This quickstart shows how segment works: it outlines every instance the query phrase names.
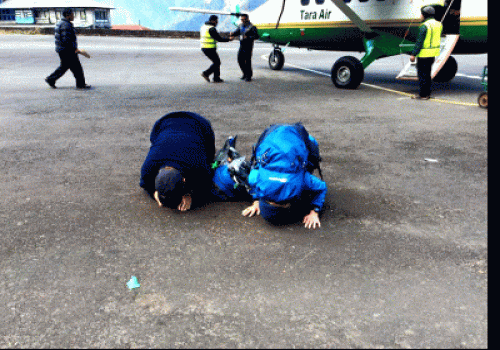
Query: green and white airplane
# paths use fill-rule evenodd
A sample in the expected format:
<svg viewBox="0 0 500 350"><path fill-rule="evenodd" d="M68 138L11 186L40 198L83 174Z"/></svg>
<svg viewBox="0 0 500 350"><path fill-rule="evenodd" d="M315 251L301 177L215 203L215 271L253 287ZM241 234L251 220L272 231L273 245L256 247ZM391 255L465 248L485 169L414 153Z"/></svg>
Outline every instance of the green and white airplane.
<svg viewBox="0 0 500 350"><path fill-rule="evenodd" d="M421 22L421 7L428 5L435 5L437 17L443 24L443 36L441 46L441 55L436 59L432 74L434 81L444 82L453 79L457 72L458 66L451 54L480 54L487 53L487 0L442 0L438 6L439 1L434 0L269 0L251 12L240 12L238 8L235 12L216 11L199 9L172 7L169 10L239 16L243 13L247 13L259 32L260 40L273 44L273 49L269 56L269 67L274 70L279 70L283 67L285 59L283 53L287 46L317 50L346 51L357 51L365 53L361 60L351 56L343 56L335 62L331 71L331 78L334 85L340 88L358 88L364 77L364 71L371 63L380 58L410 53L413 49ZM397 77L398 79L417 80L415 65L409 62Z"/></svg>

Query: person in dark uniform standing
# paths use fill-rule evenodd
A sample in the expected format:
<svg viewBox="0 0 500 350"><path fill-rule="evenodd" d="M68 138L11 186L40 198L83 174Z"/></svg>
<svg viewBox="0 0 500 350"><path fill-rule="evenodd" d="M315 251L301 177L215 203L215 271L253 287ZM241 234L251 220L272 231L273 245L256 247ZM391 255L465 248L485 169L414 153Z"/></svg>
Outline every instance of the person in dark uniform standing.
<svg viewBox="0 0 500 350"><path fill-rule="evenodd" d="M432 66L437 56L439 56L440 52L441 35L443 28L442 24L435 19L435 9L431 6L426 6L421 9L422 17L424 21L422 25L420 26L417 41L410 57L410 62L414 62L417 57L417 70L419 81L419 94L412 98L423 100L429 100L431 93L431 86L432 82L431 75Z"/></svg>
<svg viewBox="0 0 500 350"><path fill-rule="evenodd" d="M76 88L81 89L88 89L92 87L86 84L83 70L77 54L81 52L78 48L76 34L73 24L71 23L74 19L74 13L71 8L67 8L62 11L63 18L56 24L55 31L55 49L60 58L60 66L51 74L45 80L50 87L56 88L55 83L60 78L66 73L68 69L72 72L76 80Z"/></svg>
<svg viewBox="0 0 500 350"><path fill-rule="evenodd" d="M150 135L151 147L141 169L140 185L151 197L155 199L159 206L186 211L190 209L192 205L199 205L210 201L211 195L213 171L211 166L215 153L215 137L210 121L195 113L181 111L168 114L157 120L153 127Z"/></svg>
<svg viewBox="0 0 500 350"><path fill-rule="evenodd" d="M242 80L248 81L248 82L252 80L253 73L252 68L252 54L254 43L259 37L256 27L251 23L247 14L241 14L241 24L230 36L231 41L235 37L239 36L240 40L240 47L238 53L238 62L241 69L243 73Z"/></svg>
<svg viewBox="0 0 500 350"><path fill-rule="evenodd" d="M210 82L210 75L213 74L214 75L213 80L214 83L222 83L223 81L220 77L220 70L221 62L219 56L217 52L217 42L228 42L231 40L227 38L222 38L216 29L218 22L218 17L215 15L211 15L208 21L201 27L200 32L200 37L201 49L204 54L212 61L212 65L206 70L201 73L202 77L208 82Z"/></svg>

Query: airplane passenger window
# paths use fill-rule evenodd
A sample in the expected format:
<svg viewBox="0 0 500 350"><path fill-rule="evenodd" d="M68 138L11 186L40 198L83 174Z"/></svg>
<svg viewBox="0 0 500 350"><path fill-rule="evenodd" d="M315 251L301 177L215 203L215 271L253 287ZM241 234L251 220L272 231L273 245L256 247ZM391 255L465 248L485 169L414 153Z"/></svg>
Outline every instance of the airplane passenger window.
<svg viewBox="0 0 500 350"><path fill-rule="evenodd" d="M367 2L369 0L359 0L359 2Z"/></svg>
<svg viewBox="0 0 500 350"><path fill-rule="evenodd" d="M348 3L352 0L344 0L345 3Z"/></svg>
<svg viewBox="0 0 500 350"><path fill-rule="evenodd" d="M316 4L319 5L325 4L324 3L324 1L326 0L316 0Z"/></svg>
<svg viewBox="0 0 500 350"><path fill-rule="evenodd" d="M308 3L311 1L307 0L301 0L301 2L302 6L306 6L310 4Z"/></svg>

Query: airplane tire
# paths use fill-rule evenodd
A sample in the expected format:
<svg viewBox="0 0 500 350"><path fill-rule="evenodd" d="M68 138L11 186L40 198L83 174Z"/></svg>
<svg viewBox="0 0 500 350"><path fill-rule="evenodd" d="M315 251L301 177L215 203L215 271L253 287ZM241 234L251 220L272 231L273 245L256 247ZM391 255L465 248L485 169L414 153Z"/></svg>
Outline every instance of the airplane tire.
<svg viewBox="0 0 500 350"><path fill-rule="evenodd" d="M283 53L279 50L275 49L270 53L268 63L269 61L269 67L273 70L280 70L283 68L285 60Z"/></svg>
<svg viewBox="0 0 500 350"><path fill-rule="evenodd" d="M332 81L337 88L352 89L356 89L361 83L364 77L364 69L360 61L356 58L352 56L345 56L338 59L333 66L331 72L331 77Z"/></svg>
<svg viewBox="0 0 500 350"><path fill-rule="evenodd" d="M458 66L457 62L454 57L450 56L442 68L439 72L434 78L433 80L436 82L448 82L452 80L455 76L458 70Z"/></svg>

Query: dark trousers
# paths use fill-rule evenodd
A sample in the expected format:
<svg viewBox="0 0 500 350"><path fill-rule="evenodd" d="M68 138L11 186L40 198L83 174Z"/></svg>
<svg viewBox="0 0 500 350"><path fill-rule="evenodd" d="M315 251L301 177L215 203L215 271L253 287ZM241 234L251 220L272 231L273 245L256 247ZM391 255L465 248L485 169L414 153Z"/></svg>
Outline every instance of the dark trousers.
<svg viewBox="0 0 500 350"><path fill-rule="evenodd" d="M211 66L206 70L203 72L206 77L210 76L213 72L214 76L214 80L216 80L220 79L220 70L221 62L218 54L215 48L201 48L202 52L213 62Z"/></svg>
<svg viewBox="0 0 500 350"><path fill-rule="evenodd" d="M417 69L419 81L419 93L420 97L429 97L431 93L431 86L432 82L431 77L431 71L432 65L435 61L435 57L428 57L422 58L420 56L417 60Z"/></svg>
<svg viewBox="0 0 500 350"><path fill-rule="evenodd" d="M240 68L243 73L243 76L247 78L251 78L253 76L252 65L252 49L248 49L240 47L239 51L238 52L238 61Z"/></svg>
<svg viewBox="0 0 500 350"><path fill-rule="evenodd" d="M76 80L76 86L81 87L85 86L85 81L83 69L78 56L72 48L71 50L64 50L59 53L60 61L60 65L52 74L47 77L47 80L54 83L66 73L68 69L72 72Z"/></svg>

